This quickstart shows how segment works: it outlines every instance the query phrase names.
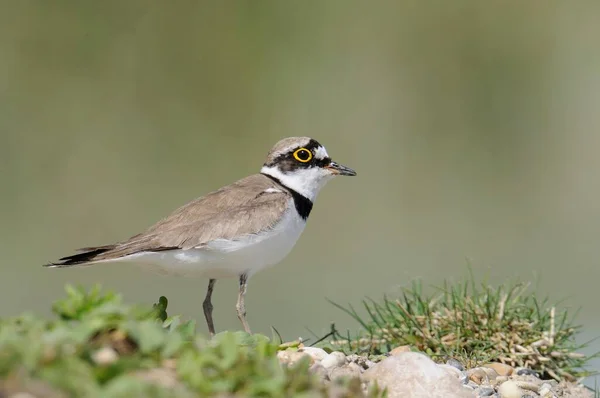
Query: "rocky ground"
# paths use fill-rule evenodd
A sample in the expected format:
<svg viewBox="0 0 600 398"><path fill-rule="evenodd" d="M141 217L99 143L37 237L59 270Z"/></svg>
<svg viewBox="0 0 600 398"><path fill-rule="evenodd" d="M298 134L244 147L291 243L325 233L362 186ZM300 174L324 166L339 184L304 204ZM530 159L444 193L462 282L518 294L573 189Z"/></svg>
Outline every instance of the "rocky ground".
<svg viewBox="0 0 600 398"><path fill-rule="evenodd" d="M399 347L392 351L390 355L371 359L357 355L347 355L336 351L328 353L322 349L313 347L301 347L297 350L280 351L278 357L281 363L291 365L307 355L311 363L310 370L321 378L324 383L330 383L340 377L356 378L361 381L365 393L375 380L380 387L386 387L390 398L398 397L411 398L491 397L504 398L552 398L556 397L585 398L594 398L594 393L583 386L576 383L558 382L554 380L543 380L532 370L525 368L517 368L501 363L489 363L479 367L468 369L458 361L452 359L443 364L437 364L424 354L409 351L408 347Z"/></svg>

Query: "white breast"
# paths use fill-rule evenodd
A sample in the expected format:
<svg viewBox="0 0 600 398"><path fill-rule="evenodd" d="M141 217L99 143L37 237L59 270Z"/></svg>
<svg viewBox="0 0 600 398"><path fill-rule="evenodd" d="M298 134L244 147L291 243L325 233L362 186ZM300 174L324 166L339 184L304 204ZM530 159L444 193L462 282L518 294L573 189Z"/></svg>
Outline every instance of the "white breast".
<svg viewBox="0 0 600 398"><path fill-rule="evenodd" d="M290 199L287 210L280 221L272 228L257 234L246 235L234 240L219 239L210 242L205 246L201 248L185 250L173 250L158 252L144 252L122 257L119 261L133 262L153 269L161 273L180 275L195 275L213 278L236 277L245 272L253 274L264 268L277 264L290 252L304 229L306 222L298 214L294 207L293 199Z"/></svg>

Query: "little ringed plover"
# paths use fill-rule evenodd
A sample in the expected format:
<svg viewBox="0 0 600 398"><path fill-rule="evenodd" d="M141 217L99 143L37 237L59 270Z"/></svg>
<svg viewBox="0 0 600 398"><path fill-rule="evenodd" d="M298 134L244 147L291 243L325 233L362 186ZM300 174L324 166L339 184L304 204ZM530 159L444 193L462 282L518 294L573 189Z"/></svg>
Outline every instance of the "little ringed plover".
<svg viewBox="0 0 600 398"><path fill-rule="evenodd" d="M249 277L260 270L280 262L290 251L303 231L317 195L320 190L329 180L338 175L355 176L355 171L331 160L325 148L315 140L308 137L290 137L279 141L270 151L260 173L249 176L188 203L144 231L125 240L112 244L78 249L79 253L68 256L44 266L58 268L114 262L129 262L142 264L170 274L205 276L209 278L208 288L203 304L203 308L210 335L214 335L215 331L212 315L211 297L217 278L239 277L239 290L236 307L238 317L246 332L250 333L244 302Z"/></svg>

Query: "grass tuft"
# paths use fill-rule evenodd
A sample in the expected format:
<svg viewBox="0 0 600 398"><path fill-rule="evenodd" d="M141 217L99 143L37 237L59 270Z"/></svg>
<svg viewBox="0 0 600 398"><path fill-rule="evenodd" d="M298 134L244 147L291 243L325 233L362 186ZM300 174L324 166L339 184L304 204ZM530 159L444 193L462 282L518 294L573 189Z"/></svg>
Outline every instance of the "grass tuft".
<svg viewBox="0 0 600 398"><path fill-rule="evenodd" d="M512 366L529 368L538 372L544 377L551 377L557 380L575 381L594 374L585 370L585 365L599 354L587 356L577 352L589 344L577 344L574 339L582 326L574 325L574 317L565 309L560 309L547 298L540 299L529 290L529 284L519 283L497 287L493 287L485 283L477 284L472 274L464 283L454 284L444 283L431 294L425 294L421 282L413 282L411 288L402 289L396 298L383 297L379 302L368 298L362 301L366 315L361 315L350 305L346 307L332 303L360 324L363 330L354 336L344 335L333 328L333 346L355 353L383 354L398 346L408 345L431 356L434 360L443 361L450 357L457 359L470 368L491 361L498 361Z"/></svg>

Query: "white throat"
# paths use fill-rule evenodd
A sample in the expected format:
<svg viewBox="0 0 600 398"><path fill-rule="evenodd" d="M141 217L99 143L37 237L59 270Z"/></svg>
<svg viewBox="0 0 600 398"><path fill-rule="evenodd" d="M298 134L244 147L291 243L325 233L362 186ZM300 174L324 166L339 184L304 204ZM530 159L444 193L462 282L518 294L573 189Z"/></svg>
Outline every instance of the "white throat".
<svg viewBox="0 0 600 398"><path fill-rule="evenodd" d="M293 172L285 173L282 172L275 166L270 167L262 166L261 173L268 175L277 179L285 186L299 193L314 202L318 193L325 184L334 177L329 171L318 167L314 167L303 169L298 169Z"/></svg>

